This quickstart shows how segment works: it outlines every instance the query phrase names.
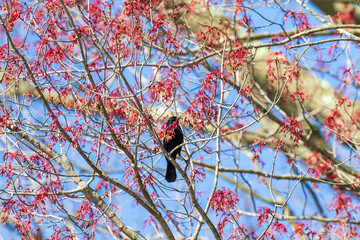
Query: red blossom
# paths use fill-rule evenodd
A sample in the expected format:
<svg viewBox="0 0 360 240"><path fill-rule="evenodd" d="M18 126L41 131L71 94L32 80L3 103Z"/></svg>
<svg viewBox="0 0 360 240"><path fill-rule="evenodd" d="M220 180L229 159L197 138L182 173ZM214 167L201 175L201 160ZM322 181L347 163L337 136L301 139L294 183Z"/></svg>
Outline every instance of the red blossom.
<svg viewBox="0 0 360 240"><path fill-rule="evenodd" d="M244 97L248 98L249 97L250 97L252 92L252 88L249 88L251 87L247 85L246 87L238 90L238 92L242 97L241 102L242 104L245 100Z"/></svg>
<svg viewBox="0 0 360 240"><path fill-rule="evenodd" d="M189 179L190 182L195 182L193 181L199 182L203 182L206 177L205 172L206 171L202 168L194 168L191 172Z"/></svg>
<svg viewBox="0 0 360 240"><path fill-rule="evenodd" d="M264 141L260 139L255 139L252 143L253 148L252 146L251 152L253 153L252 160L253 162L257 162L262 164L262 165L266 164L260 158L260 154L262 154L262 150L266 145Z"/></svg>
<svg viewBox="0 0 360 240"><path fill-rule="evenodd" d="M305 13L298 11L288 11L285 15L283 20L284 22L289 18L291 18L292 19L294 24L298 30L298 31L302 31L310 29L311 27L309 23L307 15Z"/></svg>
<svg viewBox="0 0 360 240"><path fill-rule="evenodd" d="M284 135L289 135L289 139L293 141L296 147L302 139L302 129L301 124L297 121L296 117L292 117L294 118L288 118L283 121L282 121L281 125L282 125L279 131L280 133L284 133Z"/></svg>
<svg viewBox="0 0 360 240"><path fill-rule="evenodd" d="M347 219L351 218L352 214L352 212L353 210L355 214L356 212L356 208L352 208L351 204L352 200L351 196L341 191L340 193L335 196L329 206L330 211L331 210L334 210L336 214L338 217Z"/></svg>
<svg viewBox="0 0 360 240"><path fill-rule="evenodd" d="M289 96L295 101L299 101L297 102L303 103L305 100L309 99L309 95L302 91L297 91L293 93Z"/></svg>
<svg viewBox="0 0 360 240"><path fill-rule="evenodd" d="M215 210L217 216L220 212L224 215L228 214L227 213L230 209L234 209L239 199L238 196L229 189L227 189L223 188L216 191L210 200L212 209Z"/></svg>
<svg viewBox="0 0 360 240"><path fill-rule="evenodd" d="M333 167L333 166L332 162L328 159L325 159L320 153L314 152L307 158L306 162L308 165L313 166L315 172L315 176L319 177L320 176L319 174L326 176L331 179L335 179L337 178L337 174Z"/></svg>
<svg viewBox="0 0 360 240"><path fill-rule="evenodd" d="M223 233L224 233L224 229L226 225L229 221L229 218L227 217L225 217L221 219L217 225L217 229L220 236L221 238Z"/></svg>
<svg viewBox="0 0 360 240"><path fill-rule="evenodd" d="M150 215L150 218L145 220L144 222L143 229L149 224L150 225L155 225L155 227L158 231L160 228L160 227L157 222L152 215L151 217Z"/></svg>
<svg viewBox="0 0 360 240"><path fill-rule="evenodd" d="M298 235L300 238L303 234L304 236L304 233L305 223L301 222L297 222L295 225L295 228L294 233L298 234Z"/></svg>
<svg viewBox="0 0 360 240"><path fill-rule="evenodd" d="M332 17L333 21L339 24L353 24L355 23L355 19L358 17L358 14L355 8L351 7L351 5L348 5L346 4L343 10L338 12L334 15Z"/></svg>
<svg viewBox="0 0 360 240"><path fill-rule="evenodd" d="M279 234L282 233L287 233L287 230L284 224L280 223L277 219L272 226L271 228Z"/></svg>
<svg viewBox="0 0 360 240"><path fill-rule="evenodd" d="M245 65L247 62L247 58L250 51L247 49L242 49L240 44L240 48L233 51L229 53L229 61L228 59L231 69L234 71Z"/></svg>
<svg viewBox="0 0 360 240"><path fill-rule="evenodd" d="M258 210L259 215L257 220L257 224L260 226L261 225L268 220L268 219L273 212L271 209L265 206L261 206Z"/></svg>
<svg viewBox="0 0 360 240"><path fill-rule="evenodd" d="M164 102L168 101L173 97L174 97L176 90L179 85L179 79L177 72L173 72L165 73L163 81L156 81L150 88L150 93L153 98L154 101L158 101L160 100Z"/></svg>

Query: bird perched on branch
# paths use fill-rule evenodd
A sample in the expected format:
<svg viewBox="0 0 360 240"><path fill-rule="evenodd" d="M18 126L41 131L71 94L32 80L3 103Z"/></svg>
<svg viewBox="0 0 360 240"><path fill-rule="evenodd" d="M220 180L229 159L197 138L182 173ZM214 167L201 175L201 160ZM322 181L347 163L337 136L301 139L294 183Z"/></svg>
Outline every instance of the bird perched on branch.
<svg viewBox="0 0 360 240"><path fill-rule="evenodd" d="M172 159L175 160L177 155L181 153L181 147L177 148L176 147L183 143L184 138L182 130L179 125L178 122L178 118L174 116L173 116L168 119L166 126L165 136L164 137L163 144L166 151L171 154ZM165 178L168 182L174 182L176 179L176 169L174 165L170 162L168 158L166 158L167 162L167 168ZM170 152L174 149L175 149L172 153Z"/></svg>

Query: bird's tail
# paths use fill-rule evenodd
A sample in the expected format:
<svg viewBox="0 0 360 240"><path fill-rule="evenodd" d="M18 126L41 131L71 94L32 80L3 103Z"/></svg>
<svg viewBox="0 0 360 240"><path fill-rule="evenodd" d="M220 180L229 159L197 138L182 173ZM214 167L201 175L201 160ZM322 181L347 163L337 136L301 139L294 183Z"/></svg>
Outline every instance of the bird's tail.
<svg viewBox="0 0 360 240"><path fill-rule="evenodd" d="M174 165L167 159L166 158L167 162L167 168L165 178L168 182L175 182L176 178L176 169Z"/></svg>

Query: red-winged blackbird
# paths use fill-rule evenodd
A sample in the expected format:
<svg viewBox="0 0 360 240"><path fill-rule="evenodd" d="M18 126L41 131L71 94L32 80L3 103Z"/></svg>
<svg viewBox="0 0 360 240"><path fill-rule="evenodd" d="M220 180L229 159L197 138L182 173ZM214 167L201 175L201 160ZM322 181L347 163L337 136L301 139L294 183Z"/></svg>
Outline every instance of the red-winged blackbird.
<svg viewBox="0 0 360 240"><path fill-rule="evenodd" d="M169 153L175 148L179 145L183 143L184 138L183 133L178 123L178 118L174 116L171 116L167 122L165 135L163 143L165 150ZM166 158L167 162L167 168L165 178L168 182L174 182L176 179L176 169L174 165ZM173 160L175 160L177 155L181 153L181 147L178 148L172 152L171 156Z"/></svg>

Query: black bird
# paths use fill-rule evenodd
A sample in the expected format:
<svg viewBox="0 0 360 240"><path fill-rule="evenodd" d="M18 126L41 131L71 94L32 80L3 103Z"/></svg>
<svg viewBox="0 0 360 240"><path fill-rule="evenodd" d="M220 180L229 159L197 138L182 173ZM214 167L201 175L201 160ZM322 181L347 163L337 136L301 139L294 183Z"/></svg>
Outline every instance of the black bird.
<svg viewBox="0 0 360 240"><path fill-rule="evenodd" d="M179 125L178 122L178 118L174 116L171 116L167 122L166 127L165 136L163 142L164 147L167 152L169 153L175 148L181 144L183 143L184 138L182 130ZM167 162L167 168L165 178L168 182L174 182L176 179L176 169L174 165L170 162L168 158L166 158ZM171 156L173 160L175 160L177 155L181 153L181 147L178 148L172 152Z"/></svg>

